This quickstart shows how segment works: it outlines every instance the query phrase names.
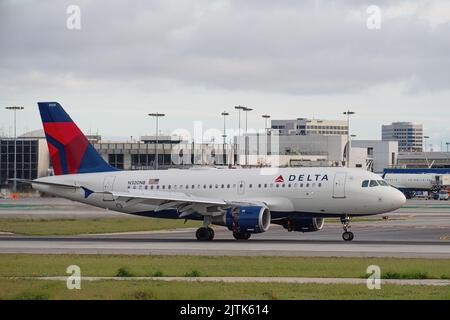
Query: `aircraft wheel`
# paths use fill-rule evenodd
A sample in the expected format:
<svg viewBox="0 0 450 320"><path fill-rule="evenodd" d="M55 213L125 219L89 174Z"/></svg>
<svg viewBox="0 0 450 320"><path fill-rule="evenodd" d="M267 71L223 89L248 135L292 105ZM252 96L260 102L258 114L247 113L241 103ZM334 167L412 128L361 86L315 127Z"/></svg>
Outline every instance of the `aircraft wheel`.
<svg viewBox="0 0 450 320"><path fill-rule="evenodd" d="M205 241L212 240L212 239L214 236L214 232L210 232L211 228L206 228L202 227L198 229L197 228L196 235L197 240L201 241Z"/></svg>
<svg viewBox="0 0 450 320"><path fill-rule="evenodd" d="M237 240L247 240L251 237L251 233L247 232L233 232L233 237Z"/></svg>
<svg viewBox="0 0 450 320"><path fill-rule="evenodd" d="M213 240L215 235L215 233L213 229L208 227L207 230L208 228L209 235L209 239L207 240Z"/></svg>
<svg viewBox="0 0 450 320"><path fill-rule="evenodd" d="M352 241L354 237L354 234L351 232L347 231L343 233L342 236L343 240L346 241Z"/></svg>

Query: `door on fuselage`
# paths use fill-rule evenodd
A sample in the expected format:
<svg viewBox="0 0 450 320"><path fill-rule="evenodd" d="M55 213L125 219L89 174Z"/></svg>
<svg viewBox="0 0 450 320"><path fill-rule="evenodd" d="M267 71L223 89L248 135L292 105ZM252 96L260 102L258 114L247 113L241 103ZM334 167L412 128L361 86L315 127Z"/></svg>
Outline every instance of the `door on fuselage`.
<svg viewBox="0 0 450 320"><path fill-rule="evenodd" d="M113 176L108 176L106 177L105 177L103 185L103 191L106 192L112 192L115 179L115 177ZM103 193L103 201L114 201L114 198L112 194Z"/></svg>
<svg viewBox="0 0 450 320"><path fill-rule="evenodd" d="M347 173L336 173L334 178L333 193L333 198L345 198L346 196L345 188L346 186L346 179Z"/></svg>

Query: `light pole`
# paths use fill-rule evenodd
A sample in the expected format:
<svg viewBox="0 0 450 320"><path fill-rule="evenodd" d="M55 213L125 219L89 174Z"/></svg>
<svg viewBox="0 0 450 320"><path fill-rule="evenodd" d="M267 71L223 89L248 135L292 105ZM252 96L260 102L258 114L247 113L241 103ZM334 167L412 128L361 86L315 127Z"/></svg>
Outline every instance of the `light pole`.
<svg viewBox="0 0 450 320"><path fill-rule="evenodd" d="M428 167L430 167L430 166L427 153L427 145L428 139L431 137L429 136L425 136L423 137L425 141L424 150L423 150L427 164Z"/></svg>
<svg viewBox="0 0 450 320"><path fill-rule="evenodd" d="M267 148L268 142L268 133L269 131L267 125L267 123L269 118L270 120L271 116L267 114L263 114L262 117L264 119L265 123L265 143L265 158L264 156L265 164L263 165L267 165L267 156L268 152Z"/></svg>
<svg viewBox="0 0 450 320"><path fill-rule="evenodd" d="M266 135L268 134L268 130L267 123L269 118L270 120L271 116L267 114L263 114L265 115L261 115L263 116L261 117L265 119L265 129Z"/></svg>
<svg viewBox="0 0 450 320"><path fill-rule="evenodd" d="M425 141L424 147L424 151L426 154L427 148L428 139L431 137L427 136L425 136L423 137Z"/></svg>
<svg viewBox="0 0 450 320"><path fill-rule="evenodd" d="M13 190L14 194L17 190L17 180L16 182L17 176L17 151L16 144L17 140L16 119L17 119L16 112L24 109L24 107L18 106L7 106L9 107L5 107L5 109L14 111L14 171Z"/></svg>
<svg viewBox="0 0 450 320"><path fill-rule="evenodd" d="M248 112L253 110L252 108L244 107L243 111L244 111L246 116L245 133L245 161L246 167L248 164L248 135L247 137L248 131Z"/></svg>
<svg viewBox="0 0 450 320"><path fill-rule="evenodd" d="M448 154L449 152L449 150L450 142L446 142L447 152Z"/></svg>
<svg viewBox="0 0 450 320"><path fill-rule="evenodd" d="M221 114L223 117L223 136L222 134L223 140L223 165L226 165L226 149L225 151L226 139L227 135L226 134L226 116L229 116L229 113L225 111L224 110Z"/></svg>
<svg viewBox="0 0 450 320"><path fill-rule="evenodd" d="M241 137L241 111L245 109L245 107L240 105L234 107L237 111L238 109L238 135L237 146L238 150L237 150L239 158L239 166L240 164L240 145L239 141Z"/></svg>
<svg viewBox="0 0 450 320"><path fill-rule="evenodd" d="M347 136L347 158L346 160L347 164L347 168L351 167L350 166L350 156L351 148L350 129L350 116L355 114L355 112L349 110L342 113L345 115L347 115L347 131L348 129Z"/></svg>
<svg viewBox="0 0 450 320"><path fill-rule="evenodd" d="M158 124L159 126L158 120L160 117L164 117L165 115L166 114L159 113L155 112L157 113L152 113L148 114L148 116L155 117L156 121L156 133L155 152L155 170L158 170L158 149L158 142L159 132Z"/></svg>

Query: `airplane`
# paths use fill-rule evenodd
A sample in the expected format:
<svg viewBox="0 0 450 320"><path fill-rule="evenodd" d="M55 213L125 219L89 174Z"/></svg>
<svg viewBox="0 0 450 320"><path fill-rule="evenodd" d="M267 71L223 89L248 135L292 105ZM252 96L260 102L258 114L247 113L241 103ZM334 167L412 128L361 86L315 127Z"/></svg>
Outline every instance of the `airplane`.
<svg viewBox="0 0 450 320"><path fill-rule="evenodd" d="M338 167L231 169L216 169L199 170L178 169L135 171L119 170L109 165L97 152L58 102L39 102L38 105L49 149L54 175L33 180L16 179L18 181L31 184L33 188L45 193L91 205L137 216L177 219L188 219L204 221L195 233L198 241L213 241L214 231L210 225L225 226L237 240L248 240L251 235L268 231L272 223L282 226L289 231L314 232L323 229L325 217L339 217L343 227L343 241L353 241L354 235L350 230L351 217L375 215L393 211L401 207L406 201L404 194L387 184L381 177L363 170Z"/></svg>
<svg viewBox="0 0 450 320"><path fill-rule="evenodd" d="M382 176L384 180L405 194L406 198L411 198L415 196L416 192L424 191L429 192L438 191L443 187L449 184L450 180L450 168L414 168L410 169L385 169Z"/></svg>

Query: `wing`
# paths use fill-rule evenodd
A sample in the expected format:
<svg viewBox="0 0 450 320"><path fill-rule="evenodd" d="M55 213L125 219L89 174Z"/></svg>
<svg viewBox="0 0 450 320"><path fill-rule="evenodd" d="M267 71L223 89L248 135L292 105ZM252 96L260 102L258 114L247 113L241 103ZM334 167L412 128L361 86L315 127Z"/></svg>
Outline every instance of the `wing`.
<svg viewBox="0 0 450 320"><path fill-rule="evenodd" d="M180 218L188 216L194 213L198 213L202 215L209 215L214 216L223 214L224 210L232 206L247 205L251 203L243 202L227 201L223 199L215 198L209 198L194 196L176 192L151 192L143 194L139 194L115 192L109 192L115 198L117 203L125 207L129 205L143 204L147 204L156 206L156 212L171 208L176 208L180 213Z"/></svg>

